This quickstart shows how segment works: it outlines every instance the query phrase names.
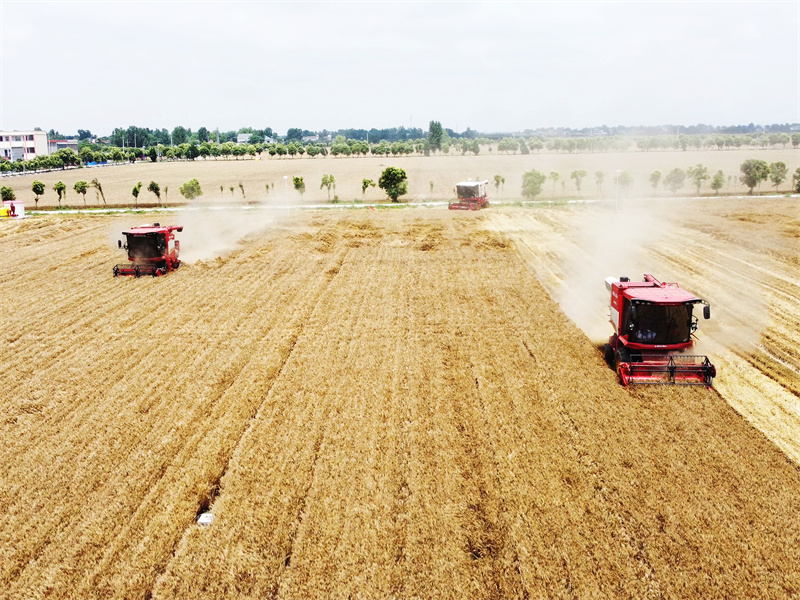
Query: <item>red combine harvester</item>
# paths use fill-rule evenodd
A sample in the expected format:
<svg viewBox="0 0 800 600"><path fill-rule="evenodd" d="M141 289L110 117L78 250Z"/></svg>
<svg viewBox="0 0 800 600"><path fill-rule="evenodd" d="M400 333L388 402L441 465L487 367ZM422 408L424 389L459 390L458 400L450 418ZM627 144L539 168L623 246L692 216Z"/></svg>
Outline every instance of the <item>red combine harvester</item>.
<svg viewBox="0 0 800 600"><path fill-rule="evenodd" d="M121 233L126 236L127 242L123 245L122 240L118 241L119 248L124 248L128 253L129 264L114 265L113 272L115 277L122 275L139 277L143 275L161 276L179 267L181 263L179 259L180 242L175 239L174 233L183 231L183 226L161 226L158 222L151 225L144 225L135 227Z"/></svg>
<svg viewBox="0 0 800 600"><path fill-rule="evenodd" d="M449 203L448 208L452 210L478 210L489 205L488 200L487 189L488 181L473 181L459 182L456 186L457 201Z"/></svg>
<svg viewBox="0 0 800 600"><path fill-rule="evenodd" d="M626 276L617 280L611 276L604 281L611 295L610 308L610 321L615 331L605 346L605 359L615 366L622 384L674 384L711 386L717 371L706 356L682 354L694 344L694 334L698 325L698 317L691 315L694 305L703 304L703 315L705 319L710 319L710 304L680 288L677 283L663 283L646 273L642 282L631 282Z"/></svg>

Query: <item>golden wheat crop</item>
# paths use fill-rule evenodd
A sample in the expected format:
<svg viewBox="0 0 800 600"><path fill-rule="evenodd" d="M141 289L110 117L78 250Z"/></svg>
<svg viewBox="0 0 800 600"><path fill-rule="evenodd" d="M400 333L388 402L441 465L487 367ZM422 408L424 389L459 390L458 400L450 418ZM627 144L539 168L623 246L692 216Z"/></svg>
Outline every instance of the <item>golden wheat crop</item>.
<svg viewBox="0 0 800 600"><path fill-rule="evenodd" d="M73 191L74 182L98 178L109 206L135 205L131 191L138 181L144 182L138 205L157 206L156 196L146 190L150 180L160 184L162 204L177 205L187 203L179 191L180 186L194 178L199 180L204 194L192 203L225 205L247 203L271 204L329 203L328 190L320 187L323 174L334 175L336 185L329 196L338 195L343 202L361 201L362 197L362 179L371 179L377 183L382 171L389 165L404 168L408 175L409 193L401 198L405 202L452 200L455 183L468 179L486 179L490 181L490 194L494 200L520 200L523 173L533 168L547 174L554 170L561 176L557 183L547 180L538 199L616 197L614 179L616 170L629 171L634 179L629 189L620 190L621 197L673 196L661 185L656 192L649 183L650 174L657 169L665 174L675 168L686 169L699 163L707 167L711 175L722 169L726 178L723 194L746 194L748 189L739 182L739 167L746 159L757 158L769 163L783 161L792 173L800 164L797 151L790 149L770 149L560 154L562 153L502 154L484 147L480 155L360 157L268 158L261 160L203 160L153 163L147 162L81 169L73 169L4 178L2 184L12 188L19 200L25 200L28 210L35 206L31 185L35 178L46 184L46 191L39 201L41 208L58 206L58 200L52 186L61 179L67 186L67 195L62 204L83 209L85 199ZM366 202L389 201L382 189L369 188L364 196ZM104 207L99 194L91 187L85 198L88 208ZM302 197L292 187L293 176L303 176L307 190ZM586 170L580 192L570 175L574 170ZM679 195L695 196L696 188L687 180ZM701 187L701 194L712 195L709 178ZM774 186L765 181L758 189L762 192L774 191ZM779 187L782 194L791 188L791 176ZM505 185L494 187L494 175L504 176ZM603 185L596 185L595 174L598 170L604 173Z"/></svg>
<svg viewBox="0 0 800 600"><path fill-rule="evenodd" d="M689 388L621 388L590 337L568 319L537 278L521 242L553 273L558 272L558 231L568 226L572 208L533 212L519 208L496 214L452 213L445 210L318 212L284 216L217 259L191 262L163 279L111 278L118 251L109 242L133 217L47 217L0 224L0 327L3 376L0 433L0 597L108 598L583 597L791 597L800 593L800 477L797 465L735 411L715 390ZM790 352L798 324L784 315L780 328L767 328L771 352ZM755 247L751 252L778 265L791 258ZM736 221L718 212L700 223L711 228ZM196 524L197 515L208 510L215 518L207 528ZM539 228L541 248L522 233Z"/></svg>

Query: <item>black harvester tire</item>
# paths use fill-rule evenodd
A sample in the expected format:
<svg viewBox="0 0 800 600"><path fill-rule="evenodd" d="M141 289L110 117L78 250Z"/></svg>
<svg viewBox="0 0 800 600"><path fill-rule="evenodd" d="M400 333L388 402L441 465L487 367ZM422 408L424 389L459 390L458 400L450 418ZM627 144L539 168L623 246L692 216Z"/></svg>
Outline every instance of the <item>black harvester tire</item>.
<svg viewBox="0 0 800 600"><path fill-rule="evenodd" d="M614 358L615 371L619 374L620 368L621 363L631 363L631 358L630 353L626 347L620 347L616 352Z"/></svg>
<svg viewBox="0 0 800 600"><path fill-rule="evenodd" d="M612 369L615 365L614 360L615 362L615 353L613 349L609 343L604 344L604 360Z"/></svg>

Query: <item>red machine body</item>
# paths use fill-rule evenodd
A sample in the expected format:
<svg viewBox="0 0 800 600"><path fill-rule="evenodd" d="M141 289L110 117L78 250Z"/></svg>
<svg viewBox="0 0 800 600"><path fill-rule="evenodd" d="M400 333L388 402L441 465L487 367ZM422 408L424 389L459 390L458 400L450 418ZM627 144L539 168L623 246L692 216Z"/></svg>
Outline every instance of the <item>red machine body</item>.
<svg viewBox="0 0 800 600"><path fill-rule="evenodd" d="M605 280L606 286L611 295L609 316L614 332L605 346L606 361L615 365L622 384L636 383L700 385L710 386L717 371L706 356L685 354L694 344L698 318L691 313L695 305L704 304L704 319L710 318L710 307L707 302L680 288L677 283L662 283L650 274L645 274L642 282L632 282L626 276L617 280L611 277Z"/></svg>
<svg viewBox="0 0 800 600"><path fill-rule="evenodd" d="M183 226L162 226L158 223L136 226L122 233L126 238L126 243L118 242L119 247L127 251L130 264L119 264L114 266L113 271L115 277L122 275L139 277L143 275L162 276L179 267L181 263L179 258L180 242L175 239L175 232L183 231Z"/></svg>
<svg viewBox="0 0 800 600"><path fill-rule="evenodd" d="M452 210L478 210L489 205L487 191L488 181L471 181L461 182L456 185L456 189L457 201L449 203L448 208Z"/></svg>

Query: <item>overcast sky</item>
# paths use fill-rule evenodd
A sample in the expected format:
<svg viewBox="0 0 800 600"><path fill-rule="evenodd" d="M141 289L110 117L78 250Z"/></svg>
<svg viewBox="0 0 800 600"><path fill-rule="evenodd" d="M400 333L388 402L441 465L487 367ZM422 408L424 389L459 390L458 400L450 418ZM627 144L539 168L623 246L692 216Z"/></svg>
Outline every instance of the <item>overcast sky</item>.
<svg viewBox="0 0 800 600"><path fill-rule="evenodd" d="M288 128L323 129L411 126L427 129L430 119L458 131L507 132L547 126L576 128L603 125L711 124L716 125L800 122L800 1L779 2L166 2L45 2L0 0L0 129L53 128L67 135L86 128L101 136L128 125L171 129L177 125L226 129L270 127L282 135Z"/></svg>

